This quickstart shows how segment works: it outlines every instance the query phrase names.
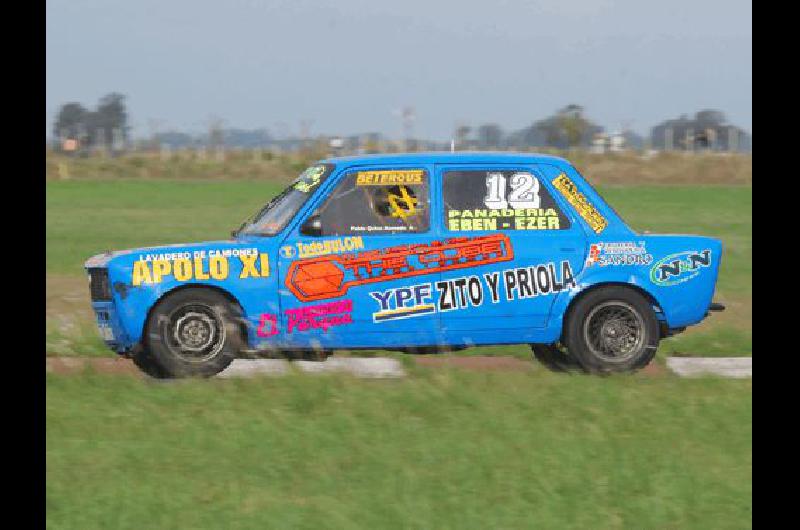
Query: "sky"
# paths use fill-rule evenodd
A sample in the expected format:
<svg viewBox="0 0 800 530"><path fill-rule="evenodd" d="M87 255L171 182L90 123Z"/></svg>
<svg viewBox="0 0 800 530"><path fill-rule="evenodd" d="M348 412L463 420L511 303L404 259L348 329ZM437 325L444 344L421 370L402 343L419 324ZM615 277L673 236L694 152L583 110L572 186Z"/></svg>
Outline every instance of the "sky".
<svg viewBox="0 0 800 530"><path fill-rule="evenodd" d="M125 93L134 136L146 136L154 131L177 130L196 133L206 131L212 119L221 119L227 128L266 128L279 137L300 134L304 121L310 134L351 134L376 131L398 139L404 134L399 110L407 106L415 108L414 137L447 141L458 124L497 123L507 131L520 129L571 103L583 105L588 118L611 131L626 127L642 134L661 121L708 108L722 110L732 123L752 133L752 9L750 0L492 0L406 0L387 2L376 0L167 0L46 0L46 107L48 136L60 105L75 101L92 108L107 92Z"/></svg>

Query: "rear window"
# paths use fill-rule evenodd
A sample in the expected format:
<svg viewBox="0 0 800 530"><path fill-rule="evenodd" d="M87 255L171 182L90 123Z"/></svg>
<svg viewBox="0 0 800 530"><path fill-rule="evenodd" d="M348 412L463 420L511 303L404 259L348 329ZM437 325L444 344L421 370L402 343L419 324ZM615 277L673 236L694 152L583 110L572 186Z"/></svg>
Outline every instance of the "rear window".
<svg viewBox="0 0 800 530"><path fill-rule="evenodd" d="M473 231L522 230L551 231L568 229L570 225L569 219L564 215L547 189L533 172L522 170L481 170L445 171L442 177L445 224L450 231Z"/></svg>

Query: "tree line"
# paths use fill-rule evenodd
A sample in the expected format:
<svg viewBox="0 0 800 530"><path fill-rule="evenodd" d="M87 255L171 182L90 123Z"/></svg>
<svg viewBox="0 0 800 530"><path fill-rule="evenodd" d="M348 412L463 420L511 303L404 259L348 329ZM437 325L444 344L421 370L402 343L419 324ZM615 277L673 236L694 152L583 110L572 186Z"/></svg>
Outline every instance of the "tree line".
<svg viewBox="0 0 800 530"><path fill-rule="evenodd" d="M70 102L61 106L55 120L53 127L53 137L59 144L59 148L63 147L64 142L71 140L76 141L78 146L82 147L103 145L112 148L123 148L127 143L129 136L130 129L124 95L113 92L102 97L99 101L94 110L89 110L80 103L76 102Z"/></svg>
<svg viewBox="0 0 800 530"><path fill-rule="evenodd" d="M459 149L515 149L537 147L564 149L592 145L597 138L603 138L604 128L589 119L581 105L570 104L524 128L506 133L497 123L484 123L474 128L468 125L460 125L455 128L453 139ZM130 129L124 95L113 92L102 97L93 111L76 102L70 102L61 106L53 126L53 133L57 149L85 153L89 147L102 147L114 151L122 150L128 145ZM723 113L715 110L702 110L692 118L682 117L676 120L666 120L652 129L652 147L663 149L687 149L691 146L737 150L750 148L749 134L728 124ZM153 148L162 145L174 147L203 145L210 147L262 147L273 146L291 148L300 140L295 138L275 139L267 130L247 131L236 129L223 129L220 120L214 119L206 135L194 136L177 132L155 134L148 140ZM643 147L645 139L631 131L621 131L626 148L638 149ZM446 148L447 144L406 138L406 149L415 150L434 147ZM357 148L362 147L359 135L345 138ZM382 141L383 135L372 133L378 142Z"/></svg>

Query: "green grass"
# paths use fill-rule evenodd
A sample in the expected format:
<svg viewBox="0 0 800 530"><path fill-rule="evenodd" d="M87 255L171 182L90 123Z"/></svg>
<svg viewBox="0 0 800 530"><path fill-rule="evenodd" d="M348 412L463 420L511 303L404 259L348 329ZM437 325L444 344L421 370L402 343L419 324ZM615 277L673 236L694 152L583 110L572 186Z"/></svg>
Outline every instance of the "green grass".
<svg viewBox="0 0 800 530"><path fill-rule="evenodd" d="M147 181L124 180L120 181L76 181L47 183L46 256L48 273L83 275L82 264L89 256L105 251L151 245L210 240L228 238L232 230L282 189L282 184L253 181L225 182L203 181Z"/></svg>
<svg viewBox="0 0 800 530"><path fill-rule="evenodd" d="M227 528L751 528L752 507L752 383L741 380L565 376L548 373L470 373L440 369L399 381L371 382L344 377L292 376L277 379L184 381L165 385L121 376L46 376L46 514L48 528Z"/></svg>
<svg viewBox="0 0 800 530"><path fill-rule="evenodd" d="M88 319L69 324L48 317L46 324L46 356L78 356L105 357L116 356L105 344L98 333L95 323Z"/></svg>
<svg viewBox="0 0 800 530"><path fill-rule="evenodd" d="M46 253L48 274L76 276L83 275L82 264L89 256L110 249L121 249L151 245L227 238L232 229L281 189L282 185L273 181L123 180L95 180L47 181ZM725 247L716 299L728 305L727 312L713 315L701 325L662 343L660 354L752 355L752 188L748 186L601 186L600 191L634 229L665 233L691 233L720 237ZM73 330L69 332L48 332L48 351L63 353L71 332L77 343L99 354L105 349L97 340ZM493 348L492 352L528 356L528 350L523 347ZM473 348L466 353L486 353L483 348ZM68 351L79 350L73 344Z"/></svg>
<svg viewBox="0 0 800 530"><path fill-rule="evenodd" d="M634 229L659 233L686 233L717 237L723 241L723 258L715 298L728 306L725 312L712 315L700 325L689 329L684 333L664 341L659 349L659 355L678 354L700 354L706 356L725 356L752 355L752 187L695 186L691 187L622 187L600 188L604 196Z"/></svg>

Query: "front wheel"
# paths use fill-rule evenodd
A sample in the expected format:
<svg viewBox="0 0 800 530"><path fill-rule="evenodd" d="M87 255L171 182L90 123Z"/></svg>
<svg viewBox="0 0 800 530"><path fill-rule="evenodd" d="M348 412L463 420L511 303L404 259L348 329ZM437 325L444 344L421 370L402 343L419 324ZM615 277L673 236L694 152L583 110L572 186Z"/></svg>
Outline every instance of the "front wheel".
<svg viewBox="0 0 800 530"><path fill-rule="evenodd" d="M570 372L582 370L582 368L561 343L553 344L530 344L533 354L538 361L549 370L557 372Z"/></svg>
<svg viewBox="0 0 800 530"><path fill-rule="evenodd" d="M236 323L237 311L223 295L213 290L202 288L187 288L169 295L155 307L146 325L146 345L137 365L151 375L157 374L163 377L210 377L224 370L235 358L240 351L242 342L240 330Z"/></svg>
<svg viewBox="0 0 800 530"><path fill-rule="evenodd" d="M612 286L600 288L588 293L577 302L568 315L564 337L568 351L586 371L594 373L628 372L637 370L647 365L655 355L660 338L657 318L649 301L636 291L623 287Z"/></svg>

